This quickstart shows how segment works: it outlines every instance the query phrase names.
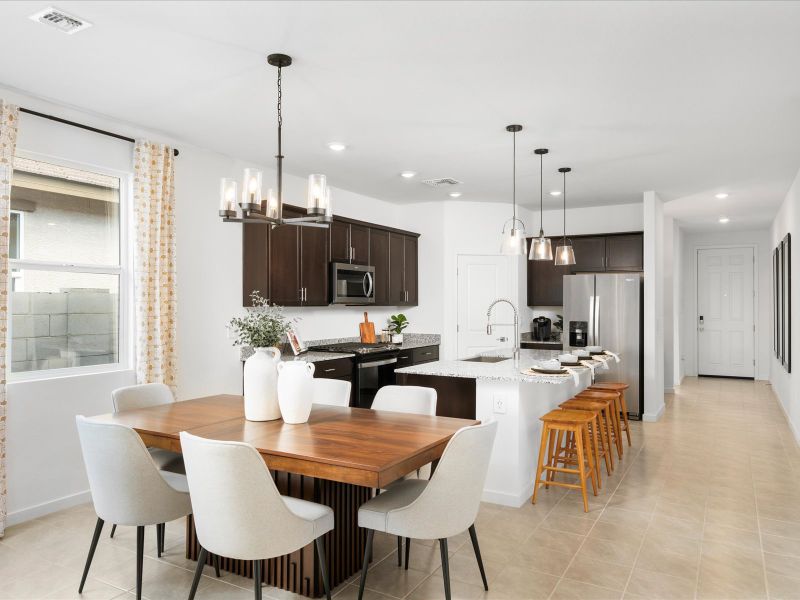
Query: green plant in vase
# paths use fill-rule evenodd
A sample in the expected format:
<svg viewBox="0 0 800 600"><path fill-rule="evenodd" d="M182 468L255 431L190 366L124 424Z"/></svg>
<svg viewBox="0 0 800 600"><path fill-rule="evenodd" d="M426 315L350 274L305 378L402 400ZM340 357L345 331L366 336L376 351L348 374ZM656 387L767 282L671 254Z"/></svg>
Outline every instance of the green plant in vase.
<svg viewBox="0 0 800 600"><path fill-rule="evenodd" d="M408 327L409 323L405 315L401 313L396 315L391 315L388 322L388 326L389 330L392 334L392 343L403 344L403 330Z"/></svg>

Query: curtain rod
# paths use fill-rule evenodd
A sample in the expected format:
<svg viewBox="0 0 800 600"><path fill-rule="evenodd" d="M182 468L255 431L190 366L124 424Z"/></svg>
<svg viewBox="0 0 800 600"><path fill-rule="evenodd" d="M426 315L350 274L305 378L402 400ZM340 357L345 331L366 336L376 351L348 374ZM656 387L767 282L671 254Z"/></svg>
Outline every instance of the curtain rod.
<svg viewBox="0 0 800 600"><path fill-rule="evenodd" d="M135 139L115 133L72 121L55 116L28 109L21 106L19 110L21 112L79 128L132 143L135 143ZM179 156L179 149L173 149L174 156Z"/></svg>

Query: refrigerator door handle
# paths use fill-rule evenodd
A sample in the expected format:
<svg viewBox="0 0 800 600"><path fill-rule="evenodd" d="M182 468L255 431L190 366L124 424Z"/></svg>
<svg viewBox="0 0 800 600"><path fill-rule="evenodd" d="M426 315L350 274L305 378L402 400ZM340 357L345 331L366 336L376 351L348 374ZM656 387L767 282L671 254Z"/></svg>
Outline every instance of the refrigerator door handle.
<svg viewBox="0 0 800 600"><path fill-rule="evenodd" d="M596 294L595 299L595 317L594 322L595 326L594 333L594 340L593 345L600 345L599 338L599 321L600 311L599 313L600 296Z"/></svg>
<svg viewBox="0 0 800 600"><path fill-rule="evenodd" d="M589 296L589 317L588 330L586 333L587 341L587 345L595 345L594 335L595 327L595 296Z"/></svg>

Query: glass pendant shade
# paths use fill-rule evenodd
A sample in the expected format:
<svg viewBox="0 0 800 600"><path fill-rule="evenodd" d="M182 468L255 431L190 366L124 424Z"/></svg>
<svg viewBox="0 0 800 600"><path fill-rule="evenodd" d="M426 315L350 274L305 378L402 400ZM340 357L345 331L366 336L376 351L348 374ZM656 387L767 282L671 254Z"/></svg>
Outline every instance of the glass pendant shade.
<svg viewBox="0 0 800 600"><path fill-rule="evenodd" d="M238 184L234 179L226 178L222 178L220 181L220 212L231 213L236 211L236 205L238 188Z"/></svg>
<svg viewBox="0 0 800 600"><path fill-rule="evenodd" d="M326 220L328 219L332 220L333 216L332 203L332 197L331 188L326 186L325 201L325 214Z"/></svg>
<svg viewBox="0 0 800 600"><path fill-rule="evenodd" d="M308 179L307 200L307 215L324 215L326 211L327 196L326 191L327 185L326 180L326 176L322 174L311 174Z"/></svg>
<svg viewBox="0 0 800 600"><path fill-rule="evenodd" d="M250 168L246 168L244 172L241 204L243 209L248 210L260 210L262 201L262 179L263 175L262 171Z"/></svg>
<svg viewBox="0 0 800 600"><path fill-rule="evenodd" d="M266 204L264 212L267 218L274 219L280 219L280 214L277 196L272 188L270 188L267 193L267 196L265 202Z"/></svg>
<svg viewBox="0 0 800 600"><path fill-rule="evenodd" d="M512 227L508 233L504 233L501 243L500 254L508 256L524 256L526 249L525 235L523 230Z"/></svg>
<svg viewBox="0 0 800 600"><path fill-rule="evenodd" d="M544 237L543 232L540 232L540 236L532 240L529 256L529 259L534 260L553 260L552 248L550 239Z"/></svg>
<svg viewBox="0 0 800 600"><path fill-rule="evenodd" d="M567 266L576 264L574 250L569 240L562 240L556 249L554 263L558 266Z"/></svg>

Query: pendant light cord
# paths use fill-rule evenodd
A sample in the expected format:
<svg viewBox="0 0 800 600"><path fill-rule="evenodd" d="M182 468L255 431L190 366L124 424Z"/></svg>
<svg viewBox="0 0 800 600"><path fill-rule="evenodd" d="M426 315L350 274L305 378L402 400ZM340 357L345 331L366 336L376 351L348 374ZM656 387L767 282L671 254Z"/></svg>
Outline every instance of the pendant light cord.
<svg viewBox="0 0 800 600"><path fill-rule="evenodd" d="M543 230L543 154L540 154L540 238L544 237Z"/></svg>
<svg viewBox="0 0 800 600"><path fill-rule="evenodd" d="M513 132L513 161L512 159L513 169L512 200L513 208L513 212L512 231L516 224L516 132Z"/></svg>
<svg viewBox="0 0 800 600"><path fill-rule="evenodd" d="M282 162L283 158L282 151L282 68L278 65L277 84L277 113L278 135L278 152L276 157L277 161L277 191L278 213L280 219L283 218L282 178Z"/></svg>
<svg viewBox="0 0 800 600"><path fill-rule="evenodd" d="M563 198L563 238L564 242L563 245L566 245L566 171L564 171L563 174L562 194Z"/></svg>

